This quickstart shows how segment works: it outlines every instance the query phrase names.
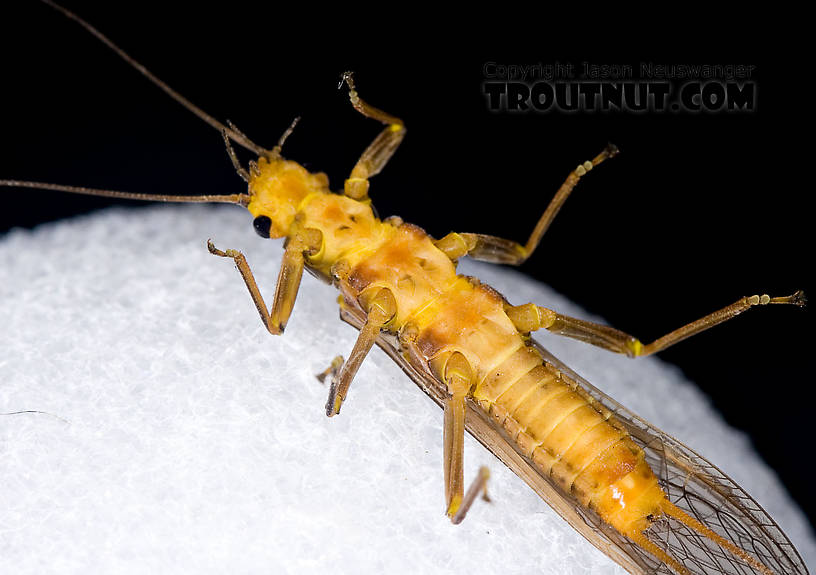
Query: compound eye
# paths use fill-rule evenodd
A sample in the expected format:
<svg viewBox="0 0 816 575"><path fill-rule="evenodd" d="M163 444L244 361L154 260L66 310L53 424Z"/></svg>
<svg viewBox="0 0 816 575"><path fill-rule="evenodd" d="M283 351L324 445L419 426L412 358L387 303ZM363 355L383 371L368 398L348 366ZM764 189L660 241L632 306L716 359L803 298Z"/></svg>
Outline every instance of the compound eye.
<svg viewBox="0 0 816 575"><path fill-rule="evenodd" d="M253 222L253 226L258 235L266 239L270 239L271 219L266 216L257 216Z"/></svg>

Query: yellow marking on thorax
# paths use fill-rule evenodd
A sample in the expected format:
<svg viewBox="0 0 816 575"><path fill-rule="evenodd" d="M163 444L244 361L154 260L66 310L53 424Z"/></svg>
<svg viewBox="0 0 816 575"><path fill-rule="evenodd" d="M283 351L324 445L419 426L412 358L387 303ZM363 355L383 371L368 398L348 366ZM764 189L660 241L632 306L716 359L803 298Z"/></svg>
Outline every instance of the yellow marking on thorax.
<svg viewBox="0 0 816 575"><path fill-rule="evenodd" d="M374 250L388 239L394 232L393 226L382 222L374 216L370 204L357 201L342 195L327 193L315 193L306 197L298 207L298 216L303 227L319 229L323 235L323 245L320 251L309 259L309 265L327 275L334 264L341 259L346 259L352 266L364 258L365 254Z"/></svg>
<svg viewBox="0 0 816 575"><path fill-rule="evenodd" d="M351 262L353 267L348 280L352 289L359 294L368 289L379 287L391 290L397 302L397 314L389 325L390 330L398 330L418 310L425 307L448 289L457 279L454 265L447 256L435 247L429 237L420 228L407 224L403 224L398 227L390 226L394 231L389 237L357 262Z"/></svg>
<svg viewBox="0 0 816 575"><path fill-rule="evenodd" d="M433 304L411 319L421 330L416 343L424 356L431 358L448 351L458 351L466 357L475 371L477 387L500 364L525 344L504 311L502 298L488 286L476 285L466 278L460 278Z"/></svg>

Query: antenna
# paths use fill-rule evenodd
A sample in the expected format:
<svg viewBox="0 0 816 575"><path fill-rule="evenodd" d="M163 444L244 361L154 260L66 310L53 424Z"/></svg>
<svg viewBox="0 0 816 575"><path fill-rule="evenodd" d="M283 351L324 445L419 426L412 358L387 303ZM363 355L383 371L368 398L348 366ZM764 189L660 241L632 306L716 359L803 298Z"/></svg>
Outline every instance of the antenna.
<svg viewBox="0 0 816 575"><path fill-rule="evenodd" d="M247 207L251 196L246 193L226 195L209 195L187 196L134 193L101 189L53 184L48 183L16 180L0 180L0 187L30 188L65 192L86 195L106 197L131 200L185 203L228 203L241 205Z"/></svg>
<svg viewBox="0 0 816 575"><path fill-rule="evenodd" d="M233 142L253 152L260 157L268 155L269 151L253 142L243 134L226 126L199 108L149 71L146 67L134 59L126 52L93 26L74 13L51 0L40 0L45 4L77 23L124 60L128 64L176 101L199 118L220 132L225 132Z"/></svg>

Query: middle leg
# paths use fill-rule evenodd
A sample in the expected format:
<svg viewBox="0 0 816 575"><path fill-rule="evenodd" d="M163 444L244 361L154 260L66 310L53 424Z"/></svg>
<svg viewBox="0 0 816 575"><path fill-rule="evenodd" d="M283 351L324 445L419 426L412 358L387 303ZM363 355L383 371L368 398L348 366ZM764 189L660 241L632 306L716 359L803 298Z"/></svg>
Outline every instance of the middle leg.
<svg viewBox="0 0 816 575"><path fill-rule="evenodd" d="M571 172L559 189L539 220L525 245L514 241L490 235L469 233L459 233L453 232L435 242L436 247L454 260L467 255L474 259L496 263L520 265L530 257L539 244L543 236L580 179L589 171L602 162L617 155L618 148L610 144L592 160L584 162Z"/></svg>

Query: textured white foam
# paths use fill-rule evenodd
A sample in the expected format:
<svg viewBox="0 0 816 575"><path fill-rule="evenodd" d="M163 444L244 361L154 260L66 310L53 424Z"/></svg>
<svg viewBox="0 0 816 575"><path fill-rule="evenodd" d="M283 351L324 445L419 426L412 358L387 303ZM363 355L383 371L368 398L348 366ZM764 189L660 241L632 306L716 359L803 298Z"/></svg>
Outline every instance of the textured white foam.
<svg viewBox="0 0 816 575"><path fill-rule="evenodd" d="M281 253L280 243L256 238L248 215L237 207L166 206L104 212L27 232L15 230L0 243L0 412L39 410L53 414L0 415L0 570L4 573L473 573L617 573L621 570L567 526L532 491L469 437L466 444L466 477L471 478L480 464L490 465L492 505L477 503L462 526L451 526L443 514L441 413L379 349L364 362L340 416L329 420L323 413L327 390L313 378L337 353L348 354L357 333L337 318L336 291L306 275L286 336L274 339L262 327L246 290L231 262L208 255L204 240L245 252L268 302L272 296ZM809 564L816 555L816 546L802 513L792 504L772 472L753 454L746 437L726 427L696 390L676 370L653 358L636 362L545 334L545 344L576 370L634 410L707 456L748 490L784 528ZM465 263L461 269L490 283L516 303L532 301L575 315L586 315L546 287L504 268Z"/></svg>

